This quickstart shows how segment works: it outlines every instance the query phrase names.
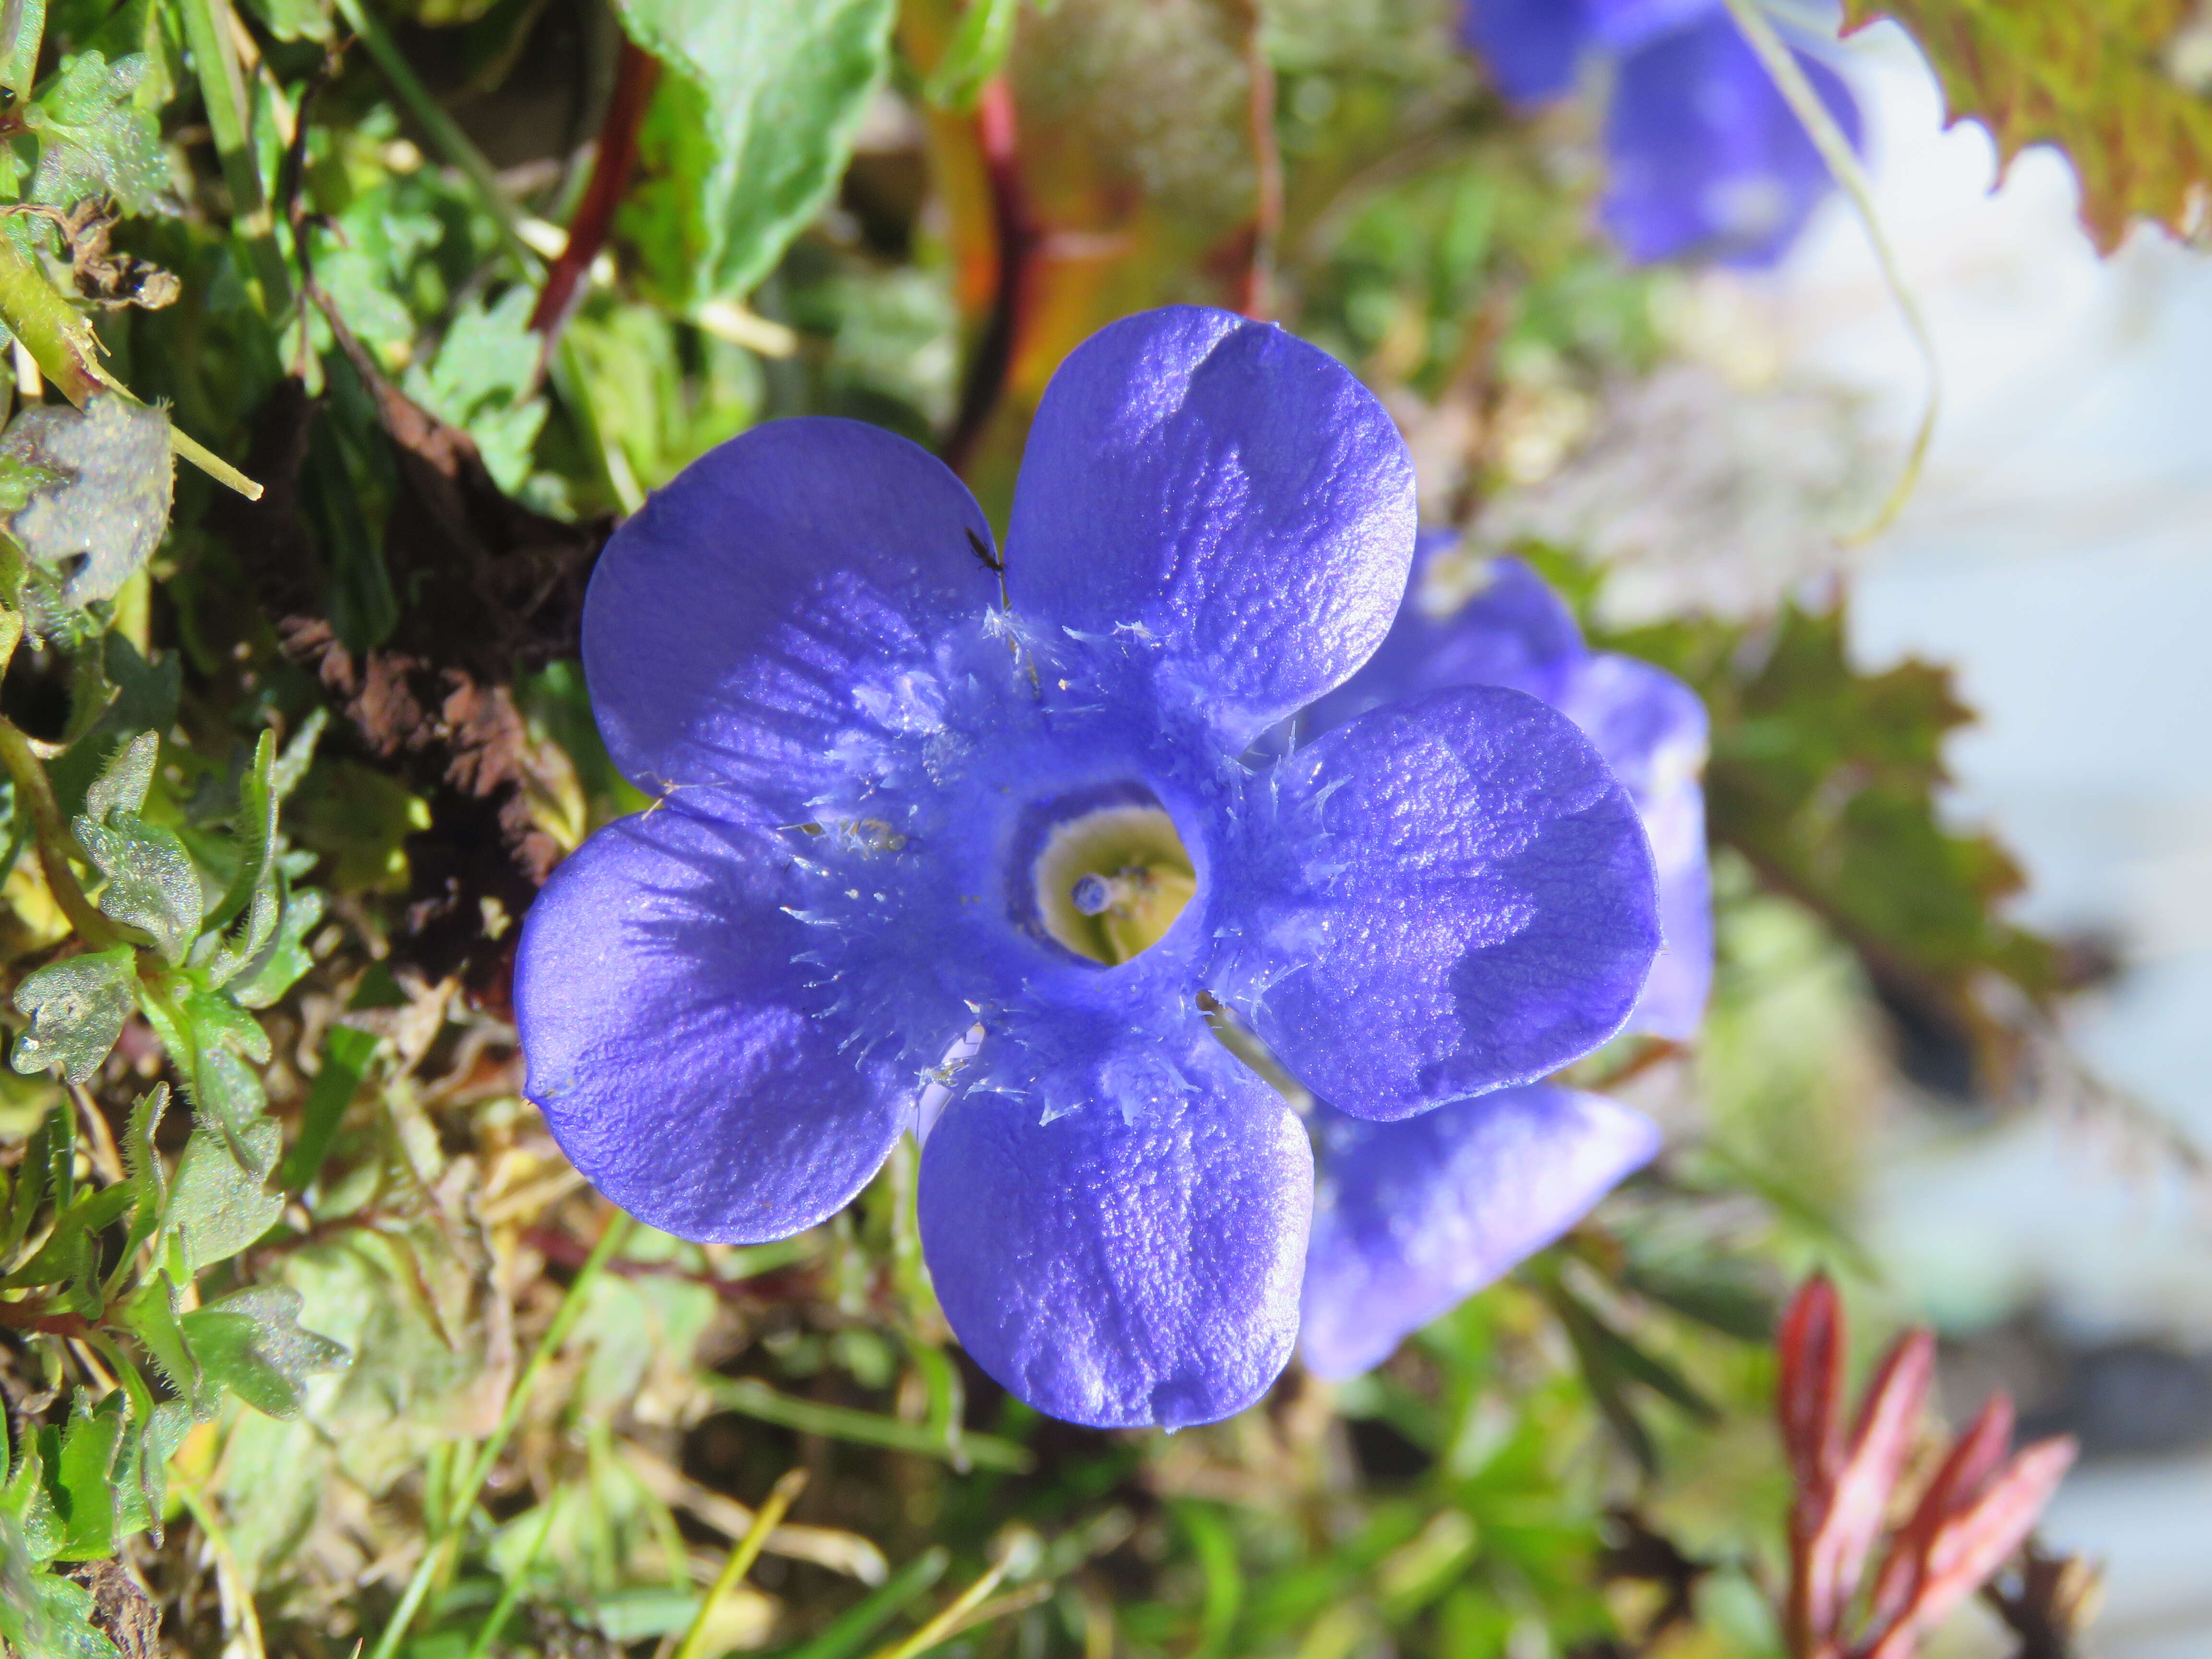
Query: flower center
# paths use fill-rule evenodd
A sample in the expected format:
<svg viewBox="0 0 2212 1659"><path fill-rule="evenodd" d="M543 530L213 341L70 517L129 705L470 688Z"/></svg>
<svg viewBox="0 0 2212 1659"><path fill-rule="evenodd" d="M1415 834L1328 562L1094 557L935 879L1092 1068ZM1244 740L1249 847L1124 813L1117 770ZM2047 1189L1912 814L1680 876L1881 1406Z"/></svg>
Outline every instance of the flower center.
<svg viewBox="0 0 2212 1659"><path fill-rule="evenodd" d="M1193 896L1198 885L1194 868L1169 813L1144 791L1145 799L1116 799L1057 822L1043 838L1032 866L1035 915L1049 937L1081 955L1113 966L1127 962L1162 939Z"/></svg>

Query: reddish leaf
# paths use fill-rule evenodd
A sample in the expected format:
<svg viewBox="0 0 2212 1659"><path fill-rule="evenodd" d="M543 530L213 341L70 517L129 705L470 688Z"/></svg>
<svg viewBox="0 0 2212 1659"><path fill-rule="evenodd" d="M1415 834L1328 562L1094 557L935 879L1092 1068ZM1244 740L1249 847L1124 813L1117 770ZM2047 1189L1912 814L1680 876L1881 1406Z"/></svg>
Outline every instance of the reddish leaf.
<svg viewBox="0 0 2212 1659"><path fill-rule="evenodd" d="M1916 1328L1894 1345L1867 1392L1845 1459L1808 1555L1807 1608L1814 1631L1832 1632L1838 1627L1889 1511L1934 1376L1935 1343L1931 1333Z"/></svg>
<svg viewBox="0 0 2212 1659"><path fill-rule="evenodd" d="M1926 1576L1903 1618L1872 1649L1867 1659L1910 1659L1919 1639L1990 1577L2022 1544L2075 1457L2078 1447L2069 1436L2038 1442L2017 1454L1969 1508L1944 1522L1926 1552Z"/></svg>
<svg viewBox="0 0 2212 1659"><path fill-rule="evenodd" d="M1876 1583L1869 1613L1869 1627L1877 1632L1887 1629L1911 1602L1928 1573L1927 1553L1946 1518L1972 1504L2005 1458L2014 1425L2014 1413L2008 1396L2000 1393L1991 1398L1954 1448L1928 1486L1910 1521L1897 1534Z"/></svg>
<svg viewBox="0 0 2212 1659"><path fill-rule="evenodd" d="M1827 1492L1840 1459L1839 1407L1843 1384L1843 1341L1840 1306L1832 1284L1825 1274L1816 1274L1800 1290L1785 1311L1778 1334L1780 1371L1778 1406L1782 1438L1801 1494Z"/></svg>

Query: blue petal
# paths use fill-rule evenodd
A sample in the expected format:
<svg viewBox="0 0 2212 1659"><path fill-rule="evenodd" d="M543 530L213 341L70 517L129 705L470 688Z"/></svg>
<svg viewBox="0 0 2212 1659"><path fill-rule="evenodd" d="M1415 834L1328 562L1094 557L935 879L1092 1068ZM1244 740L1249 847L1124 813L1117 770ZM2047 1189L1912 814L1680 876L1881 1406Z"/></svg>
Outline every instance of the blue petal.
<svg viewBox="0 0 2212 1659"><path fill-rule="evenodd" d="M754 832L711 822L673 803L604 827L559 866L527 914L517 964L514 1000L527 1067L526 1089L573 1163L608 1197L652 1225L693 1239L747 1243L785 1237L824 1218L848 1201L879 1165L911 1110L913 1082L842 1053L793 958L808 946L807 929L782 911L775 853Z"/></svg>
<svg viewBox="0 0 2212 1659"><path fill-rule="evenodd" d="M672 787L727 785L754 799L771 823L806 817L805 805L834 781L833 748L852 722L857 686L887 684L900 664L921 660L951 621L975 617L998 599L998 581L969 540L990 547L989 526L961 483L938 461L906 439L854 421L806 417L771 422L743 434L696 461L619 529L599 559L586 602L583 653L596 715L615 763L632 781L656 796Z"/></svg>
<svg viewBox="0 0 2212 1659"><path fill-rule="evenodd" d="M1664 944L1629 1027L1679 1041L1695 1035L1708 997L1713 968L1711 888L1701 779L1708 743L1706 713L1696 695L1674 676L1634 658L1587 651L1571 611L1534 571L1519 559L1491 560L1484 586L1459 611L1439 621L1409 599L1391 634L1364 669L1304 716L1308 730L1317 734L1387 702L1456 684L1493 684L1527 692L1558 707L1585 732L1638 808L1654 851Z"/></svg>
<svg viewBox="0 0 2212 1659"><path fill-rule="evenodd" d="M1573 89L1581 58L1590 40L1590 0L1468 0L1462 17L1461 33L1465 43L1485 58L1500 90L1515 104L1535 104L1562 96Z"/></svg>
<svg viewBox="0 0 2212 1659"><path fill-rule="evenodd" d="M1589 0L1589 34L1601 49L1615 53L1625 53L1664 33L1670 33L1692 22L1725 15L1725 0Z"/></svg>
<svg viewBox="0 0 2212 1659"><path fill-rule="evenodd" d="M1753 266L1773 263L1784 254L1832 185L1825 163L1730 17L1722 13L1652 41L1622 58L1605 134L1610 174L1599 217L1629 258L1644 263L1689 256ZM1833 70L1800 51L1796 60L1856 149L1861 141L1858 111L1849 89Z"/></svg>
<svg viewBox="0 0 2212 1659"><path fill-rule="evenodd" d="M1072 353L1050 380L1030 434L1007 536L1007 581L1016 612L1055 633L1119 640L1140 658L1164 705L1201 710L1234 747L1342 681L1385 635L1404 591L1415 528L1413 470L1403 442L1375 397L1333 358L1276 328L1215 310L1175 307L1126 319L1103 330Z"/></svg>
<svg viewBox="0 0 2212 1659"><path fill-rule="evenodd" d="M1560 598L1522 560L1503 556L1488 561L1482 587L1449 618L1431 617L1410 593L1389 635L1363 668L1340 689L1317 702L1303 719L1306 730L1315 735L1384 703L1452 686L1473 684L1504 684L1555 703L1568 678L1589 654L1573 614Z"/></svg>
<svg viewBox="0 0 2212 1659"><path fill-rule="evenodd" d="M1711 883L1701 777L1708 747L1708 720L1703 703L1689 688L1660 668L1625 655L1598 653L1577 664L1553 701L1592 740L1636 805L1651 843L1656 872L1663 944L1629 1027L1680 1042L1696 1035L1710 992L1713 960Z"/></svg>
<svg viewBox="0 0 2212 1659"><path fill-rule="evenodd" d="M1280 1098L1220 1047L1200 1021L1190 1018L1176 1045L1082 1058L1095 1090L1091 1105L1042 1122L1034 1103L973 1090L947 1109L926 1142L918 1200L921 1237L938 1296L955 1334L981 1366L1020 1399L1055 1418L1098 1427L1182 1426L1231 1416L1261 1397L1286 1364L1296 1338L1297 1291L1312 1202L1312 1152L1304 1129Z"/></svg>
<svg viewBox="0 0 2212 1659"><path fill-rule="evenodd" d="M1378 708L1326 734L1278 768L1279 860L1254 860L1221 906L1233 929L1214 987L1314 1092L1355 1115L1390 1120L1509 1085L1533 1081L1588 1053L1622 1029L1660 945L1652 855L1633 805L1586 738L1562 714L1522 692L1482 686L1450 690Z"/></svg>
<svg viewBox="0 0 2212 1659"><path fill-rule="evenodd" d="M1366 1370L1389 1356L1399 1342L1569 1230L1611 1187L1655 1154L1661 1137L1650 1121L1601 1097L1540 1084L1453 1103L1400 1123L1369 1123L1322 1107L1314 1116L1319 1186L1303 1294L1302 1357L1316 1374L1335 1380Z"/></svg>

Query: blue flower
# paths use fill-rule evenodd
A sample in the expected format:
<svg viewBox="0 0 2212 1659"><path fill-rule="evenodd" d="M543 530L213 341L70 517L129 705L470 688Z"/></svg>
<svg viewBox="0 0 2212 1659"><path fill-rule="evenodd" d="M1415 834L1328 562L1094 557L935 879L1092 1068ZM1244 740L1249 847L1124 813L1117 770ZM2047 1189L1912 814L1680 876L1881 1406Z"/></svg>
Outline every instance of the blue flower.
<svg viewBox="0 0 2212 1659"><path fill-rule="evenodd" d="M1779 260L1832 186L1826 166L1719 0L1468 0L1462 35L1487 61L1501 90L1516 104L1539 104L1571 92L1585 62L1607 60L1613 70L1604 138L1608 177L1598 217L1629 258L1646 264L1680 257L1757 267ZM1793 47L1799 65L1855 148L1863 139L1859 111L1846 85L1832 68Z"/></svg>
<svg viewBox="0 0 2212 1659"><path fill-rule="evenodd" d="M1262 737L1353 673L1391 627L1414 541L1413 471L1389 417L1340 365L1278 330L1214 311L1176 307L1116 323L1073 352L1047 388L1018 484L1003 562L975 502L943 465L902 438L849 421L794 419L754 428L699 460L621 528L601 558L586 605L584 658L599 726L617 764L658 803L597 833L560 868L527 917L515 984L531 1096L578 1167L634 1214L690 1238L761 1242L817 1224L854 1196L908 1127L923 1137L918 1205L923 1251L951 1329L985 1370L1040 1410L1092 1425L1184 1425L1229 1415L1259 1397L1290 1356L1313 1194L1310 1143L1296 1115L1216 1039L1208 1017L1227 1010L1344 1111L1384 1120L1542 1076L1611 1036L1631 1012L1658 943L1654 869L1634 805L1573 724L1534 698L1502 688L1449 689L1362 714L1294 752Z"/></svg>
<svg viewBox="0 0 2212 1659"><path fill-rule="evenodd" d="M1320 1103L1310 1115L1320 1182L1304 1294L1303 1352L1310 1367L1323 1376L1346 1376L1380 1362L1401 1340L1571 1228L1606 1191L1656 1152L1659 1132L1645 1117L1603 1097L1540 1083L1454 1103L1406 1123L1369 1123ZM1694 693L1664 671L1625 655L1589 652L1567 607L1522 561L1500 557L1482 567L1479 591L1449 617L1431 617L1411 594L1396 625L1363 670L1304 717L1309 729L1322 732L1379 705L1463 684L1503 684L1532 694L1568 714L1590 738L1641 813L1655 853L1664 943L1629 1027L1679 1041L1696 1032L1713 973L1711 903L1700 775L1707 746L1707 715ZM1451 537L1424 537L1425 559L1447 550Z"/></svg>

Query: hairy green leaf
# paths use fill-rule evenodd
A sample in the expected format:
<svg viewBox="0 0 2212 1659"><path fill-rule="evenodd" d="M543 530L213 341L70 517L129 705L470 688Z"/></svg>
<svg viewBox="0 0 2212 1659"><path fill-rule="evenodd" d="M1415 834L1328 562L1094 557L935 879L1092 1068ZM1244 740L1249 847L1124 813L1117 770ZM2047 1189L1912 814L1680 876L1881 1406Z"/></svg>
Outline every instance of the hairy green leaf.
<svg viewBox="0 0 2212 1659"><path fill-rule="evenodd" d="M629 37L667 66L644 139L648 173L625 208L624 232L662 255L647 255L659 281L682 304L744 295L772 268L793 237L820 211L843 169L865 108L885 73L895 0L763 0L740 6L714 0L619 0L618 9Z"/></svg>
<svg viewBox="0 0 2212 1659"><path fill-rule="evenodd" d="M135 1000L135 951L120 945L107 951L70 957L38 969L17 987L15 1006L30 1017L30 1025L18 1036L9 1060L15 1070L27 1074L58 1066L70 1083L83 1083L98 1070L113 1048Z"/></svg>
<svg viewBox="0 0 2212 1659"><path fill-rule="evenodd" d="M135 53L110 63L99 51L88 51L65 61L59 76L24 111L23 120L40 140L40 155L32 179L33 199L64 207L89 196L112 196L127 212L144 215L165 206L170 175L156 121L133 97L151 68L149 58Z"/></svg>
<svg viewBox="0 0 2212 1659"><path fill-rule="evenodd" d="M167 526L174 483L167 412L109 392L94 398L82 412L65 404L33 404L17 414L0 437L0 453L8 462L0 507L8 507L7 527L30 558L59 580L62 602L76 607L113 597L158 548ZM9 508L5 495L21 491L23 500ZM39 473L48 482L29 482Z"/></svg>
<svg viewBox="0 0 2212 1659"><path fill-rule="evenodd" d="M237 1254L258 1240L283 1213L284 1197L265 1190L266 1171L273 1167L281 1151L282 1133L276 1122L263 1115L246 1125L238 1136L244 1162L222 1132L204 1123L196 1127L181 1156L171 1190L169 1212L172 1225L181 1238L188 1267L193 1273Z"/></svg>
<svg viewBox="0 0 2212 1659"><path fill-rule="evenodd" d="M62 1435L60 1449L50 1471L50 1483L62 1531L57 1557L71 1560L94 1559L114 1553L118 1495L115 1480L116 1465L126 1425L127 1402L120 1389L111 1393L94 1407L85 1391L80 1389Z"/></svg>
<svg viewBox="0 0 2212 1659"><path fill-rule="evenodd" d="M281 1419L296 1417L303 1402L305 1380L309 1375L342 1368L350 1358L345 1347L298 1325L301 1295L289 1285L258 1285L239 1292L213 1305L184 1315L179 1322L195 1359L210 1382L236 1393L246 1403L269 1416Z"/></svg>

